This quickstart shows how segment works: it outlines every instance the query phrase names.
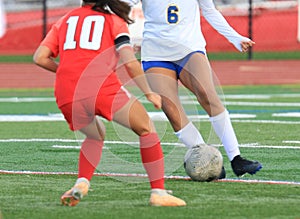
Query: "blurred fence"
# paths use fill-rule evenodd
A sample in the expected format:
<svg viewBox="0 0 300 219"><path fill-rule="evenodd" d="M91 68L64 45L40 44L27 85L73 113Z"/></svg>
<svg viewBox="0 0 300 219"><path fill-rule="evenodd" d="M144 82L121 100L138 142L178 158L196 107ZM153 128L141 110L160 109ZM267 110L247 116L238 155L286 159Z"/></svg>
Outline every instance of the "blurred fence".
<svg viewBox="0 0 300 219"><path fill-rule="evenodd" d="M242 35L249 36L249 30L252 37L256 44L252 52L265 52L300 51L300 44L297 40L298 22L298 8L297 0L287 1L272 1L250 0L245 1L237 0L216 0L215 2L217 7L221 12L229 23ZM46 33L54 22L71 9L80 5L80 0L3 0L6 12L7 28L6 34L0 40L0 55L17 54L32 54ZM202 29L207 41L207 50L211 52L226 52L235 51L234 47L228 43L226 39L220 35L202 18ZM135 43L140 43L141 37L143 18L140 6L138 6L132 10L132 16L137 22L129 27ZM249 26L249 1L252 1L252 12L251 29Z"/></svg>

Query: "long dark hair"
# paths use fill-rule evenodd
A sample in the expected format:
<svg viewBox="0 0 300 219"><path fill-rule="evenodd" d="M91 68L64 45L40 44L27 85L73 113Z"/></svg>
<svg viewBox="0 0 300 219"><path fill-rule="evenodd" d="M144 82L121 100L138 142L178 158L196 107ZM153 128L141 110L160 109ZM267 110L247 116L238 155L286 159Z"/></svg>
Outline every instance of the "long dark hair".
<svg viewBox="0 0 300 219"><path fill-rule="evenodd" d="M115 14L122 18L123 19L129 24L133 23L134 22L129 16L129 15L131 8L127 3L119 0L83 0L83 2L88 3L95 3L95 4L92 8L93 10L105 13L111 13L110 10Z"/></svg>

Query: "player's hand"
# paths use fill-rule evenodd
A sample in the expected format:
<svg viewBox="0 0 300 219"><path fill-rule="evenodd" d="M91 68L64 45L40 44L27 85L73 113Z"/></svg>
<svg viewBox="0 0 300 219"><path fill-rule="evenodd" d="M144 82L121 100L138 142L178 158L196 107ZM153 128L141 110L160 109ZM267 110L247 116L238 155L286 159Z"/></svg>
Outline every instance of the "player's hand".
<svg viewBox="0 0 300 219"><path fill-rule="evenodd" d="M156 109L161 109L162 105L162 103L161 96L156 93L153 92L149 93L145 94L145 95L148 100L149 101L153 104Z"/></svg>
<svg viewBox="0 0 300 219"><path fill-rule="evenodd" d="M248 51L250 47L252 47L255 43L255 42L251 40L249 41L243 41L241 42L242 52L247 52Z"/></svg>

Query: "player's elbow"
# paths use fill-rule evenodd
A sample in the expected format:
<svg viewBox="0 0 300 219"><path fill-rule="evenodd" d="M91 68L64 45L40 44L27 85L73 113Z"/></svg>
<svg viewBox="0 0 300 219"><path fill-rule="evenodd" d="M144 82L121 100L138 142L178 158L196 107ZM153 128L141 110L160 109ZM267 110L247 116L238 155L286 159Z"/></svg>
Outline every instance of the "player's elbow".
<svg viewBox="0 0 300 219"><path fill-rule="evenodd" d="M33 62L37 65L41 65L43 62L44 57L38 52L35 52L34 56L33 54Z"/></svg>
<svg viewBox="0 0 300 219"><path fill-rule="evenodd" d="M38 65L41 66L43 66L44 63L48 63L47 62L50 58L52 54L52 52L48 47L44 46L40 46L35 52L33 56L33 62Z"/></svg>

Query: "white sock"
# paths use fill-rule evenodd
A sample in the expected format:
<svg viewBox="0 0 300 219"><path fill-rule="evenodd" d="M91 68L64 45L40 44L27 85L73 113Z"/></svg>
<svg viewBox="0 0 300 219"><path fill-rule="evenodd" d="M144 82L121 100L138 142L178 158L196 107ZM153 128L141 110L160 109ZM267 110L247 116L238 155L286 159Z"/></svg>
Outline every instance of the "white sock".
<svg viewBox="0 0 300 219"><path fill-rule="evenodd" d="M80 183L83 182L87 183L89 188L90 188L90 184L89 180L85 179L87 178L82 177L80 179L79 177L76 181L75 185Z"/></svg>
<svg viewBox="0 0 300 219"><path fill-rule="evenodd" d="M167 195L172 194L172 191L171 190L159 189L151 189L151 194L157 194L161 196L163 196Z"/></svg>
<svg viewBox="0 0 300 219"><path fill-rule="evenodd" d="M230 119L229 114L227 110L223 112L216 116L210 118L211 123L217 135L221 141L224 146L225 150L230 161L232 161L235 156L240 155L240 151L238 146L238 142L233 128Z"/></svg>
<svg viewBox="0 0 300 219"><path fill-rule="evenodd" d="M186 147L191 148L196 145L200 144L204 144L204 141L200 133L196 127L194 126L192 122L189 122L185 127L175 133L175 134L182 143L185 144Z"/></svg>

